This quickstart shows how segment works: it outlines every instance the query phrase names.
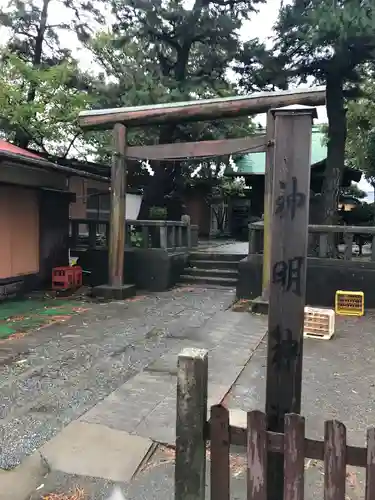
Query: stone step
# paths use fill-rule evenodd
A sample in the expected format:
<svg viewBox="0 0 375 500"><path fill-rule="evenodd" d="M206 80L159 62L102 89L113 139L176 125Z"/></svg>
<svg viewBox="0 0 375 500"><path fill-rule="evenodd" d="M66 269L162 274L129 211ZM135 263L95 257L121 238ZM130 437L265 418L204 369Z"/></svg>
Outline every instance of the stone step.
<svg viewBox="0 0 375 500"><path fill-rule="evenodd" d="M208 260L213 261L211 260L220 261L237 261L237 262L241 260L247 256L247 254L224 253L209 252L205 252L194 252L190 254L190 260Z"/></svg>
<svg viewBox="0 0 375 500"><path fill-rule="evenodd" d="M213 276L211 277L232 278L237 278L238 271L235 269L219 269L209 268L209 269L190 267L186 267L184 270L184 275L207 277Z"/></svg>
<svg viewBox="0 0 375 500"><path fill-rule="evenodd" d="M227 278L219 277L205 276L201 276L187 275L185 274L180 277L180 282L187 284L215 285L216 286L236 287L237 282L237 278L233 278L225 277Z"/></svg>
<svg viewBox="0 0 375 500"><path fill-rule="evenodd" d="M189 263L192 267L202 269L230 269L237 270L239 262L238 260L234 261L228 260L199 260L189 259Z"/></svg>

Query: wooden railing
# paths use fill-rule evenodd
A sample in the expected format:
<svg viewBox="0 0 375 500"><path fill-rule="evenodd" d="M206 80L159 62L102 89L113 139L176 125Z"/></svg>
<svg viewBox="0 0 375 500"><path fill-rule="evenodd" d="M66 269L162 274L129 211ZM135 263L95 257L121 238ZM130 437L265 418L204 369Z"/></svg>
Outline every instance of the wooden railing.
<svg viewBox="0 0 375 500"><path fill-rule="evenodd" d="M329 236L333 235L335 243L339 250L335 256L341 256L346 260L351 260L353 255L353 243L357 244L359 248L359 254L362 255L362 248L364 244L371 243L371 253L368 254L371 261L375 261L375 227L369 226L322 225L308 225L309 239L309 255L327 259L329 255ZM249 224L249 254L259 254L263 253L263 238L264 222L256 222ZM342 252L341 245L345 246Z"/></svg>
<svg viewBox="0 0 375 500"><path fill-rule="evenodd" d="M367 432L367 447L348 446L346 439L346 426L337 420L326 421L324 425L324 440L313 440L305 437L305 419L299 414L285 414L284 433L268 431L267 416L262 411L252 411L247 413L247 427L230 426L230 412L225 407L218 405L212 406L210 418L207 422L207 382L208 374L207 351L202 349L184 349L178 357L176 441L175 480L175 500L205 500L206 446L209 441L210 457L210 499L215 500L230 500L230 484L231 480L230 459L230 445L242 446L247 452L247 500L267 500L267 481L272 475L267 473L267 456L269 452L283 455L283 488L278 498L285 500L304 500L304 490L305 458L323 461L325 476L324 485L324 500L345 500L346 465L366 468L366 487L365 500L372 500L375 496L375 427L370 427Z"/></svg>
<svg viewBox="0 0 375 500"><path fill-rule="evenodd" d="M152 248L172 249L181 248L190 248L195 245L197 230L196 226L184 222L172 221L134 220L127 220L125 225L126 229L125 246L145 249ZM108 247L109 235L110 228L108 220L74 219L70 219L70 248L93 248Z"/></svg>

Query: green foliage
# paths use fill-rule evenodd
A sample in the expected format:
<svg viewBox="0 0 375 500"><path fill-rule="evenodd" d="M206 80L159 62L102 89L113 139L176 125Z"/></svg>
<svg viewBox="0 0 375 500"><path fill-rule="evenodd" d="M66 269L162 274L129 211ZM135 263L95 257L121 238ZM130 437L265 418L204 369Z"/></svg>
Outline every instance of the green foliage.
<svg viewBox="0 0 375 500"><path fill-rule="evenodd" d="M88 37L90 30L89 25L94 16L100 21L100 14L94 3L83 0L72 1L68 0L57 1L45 0L11 0L6 8L0 9L0 23L9 36L1 51L2 66L0 72L1 124L3 135L22 147L32 146L43 151L64 156L71 151L73 143L79 143L76 139L80 134L76 121L78 112L94 102L94 93L91 79L80 71L77 64L72 58L70 52L61 46L60 36L73 36L83 39ZM52 6L70 10L71 19L69 23L62 21L52 25L49 21L49 12ZM92 95L87 97L89 90Z"/></svg>
<svg viewBox="0 0 375 500"><path fill-rule="evenodd" d="M146 105L205 98L224 97L238 93L238 88L228 79L228 72L240 49L241 43L238 31L244 20L249 18L259 0L234 0L230 2L219 0L203 2L196 0L190 9L183 0L131 0L111 0L112 9L115 15L115 23L87 44L104 71L103 81L109 77L110 84L103 85L99 107ZM196 179L206 179L211 182L229 159L221 158L216 162L195 160L157 163L151 165L155 175L148 178L148 184L143 199L140 214L141 219L147 217L151 206L176 206L181 203L181 193L191 182L191 174L200 166ZM145 144L207 140L248 135L254 128L251 119L246 117L236 120L215 120L203 123L182 123L171 126L155 127L132 131L129 140L132 144ZM91 136L92 143L110 144L105 134ZM99 154L108 156L108 148L104 146ZM175 211L178 220L181 216Z"/></svg>
<svg viewBox="0 0 375 500"><path fill-rule="evenodd" d="M157 104L201 98L223 97L235 94L237 90L225 75L235 51L230 53L229 49L237 38L237 34L232 34L233 39L231 43L223 36L216 35L217 53L215 54L211 46L209 52L200 37L213 35L214 27L207 27L208 34L199 33L204 29L200 25L191 27L195 36L185 42L183 37L187 35L191 12L175 2L169 2L169 7L163 8L154 3L151 10L158 20L160 33L156 31L157 26L144 24L150 22L150 13L146 11L147 2L134 2L130 8L127 2L116 2L117 19L121 20L108 30L99 34L86 45L104 70L103 78L110 78L110 84L104 84L100 90L100 107L120 107ZM206 140L247 135L253 130L253 124L247 117L232 121L218 120L208 123L183 123L174 127L173 134L168 134L168 141ZM161 131L159 127L130 130L129 142L136 144L151 144L159 142ZM100 154L107 155L111 143L108 134L95 135L103 145L103 139L106 145ZM227 30L233 29L225 23L231 18L226 10L219 18ZM169 27L169 20L175 8L180 13ZM186 52L183 61L180 45L184 45ZM178 68L177 62L180 56L184 70ZM159 26L163 19L166 28L162 30ZM180 35L174 35L173 26ZM189 162L189 166L195 167L195 162ZM203 16L201 9L197 15ZM219 50L220 43L225 45Z"/></svg>
<svg viewBox="0 0 375 500"><path fill-rule="evenodd" d="M220 198L225 199L232 197L244 197L245 195L246 186L245 181L241 178L234 178L234 179L223 177L224 178L218 179L212 191L212 196Z"/></svg>
<svg viewBox="0 0 375 500"><path fill-rule="evenodd" d="M231 61L235 58L240 44L238 31L244 21L254 12L254 7L262 0L233 0L229 2L221 0L195 1L190 9L183 0L134 0L130 2L123 0L112 0L112 7L117 19L114 30L128 40L134 32L143 43L145 58L156 62L160 73L168 82L171 100L180 100L181 96L188 97L190 91L199 89L200 94L217 95L216 88L220 91L222 82L227 85L226 72Z"/></svg>
<svg viewBox="0 0 375 500"><path fill-rule="evenodd" d="M307 1L295 0L290 4L285 4L281 9L276 28L278 39L277 47L286 59L286 68L292 76L297 76L305 80L310 75L325 84L328 75L333 75L342 79L346 82L352 81L357 82L358 78L357 70L360 64L373 59L374 55L375 39L373 27L375 20L375 2L371 0L360 2L356 0L311 0Z"/></svg>
<svg viewBox="0 0 375 500"><path fill-rule="evenodd" d="M276 42L274 48L278 63L284 62L284 72L288 81L292 83L306 82L312 79L316 82L326 84L326 95L328 123L328 148L322 200L322 222L332 223L335 213L341 175L345 162L346 123L345 98L349 90L355 95L362 76L363 65L374 61L375 49L375 33L373 29L375 22L375 0L367 0L363 2L356 0L294 0L290 3L282 5L276 25Z"/></svg>
<svg viewBox="0 0 375 500"><path fill-rule="evenodd" d="M154 207L150 207L149 212L149 216L150 220L166 220L167 218L167 212L166 208L162 207L152 206Z"/></svg>
<svg viewBox="0 0 375 500"><path fill-rule="evenodd" d="M0 10L0 25L6 28L10 35L5 48L13 54L28 62L46 67L50 67L70 59L71 55L69 50L61 47L60 36L73 36L81 40L87 39L92 33L91 27L94 20L100 22L104 21L99 9L99 2L83 0L44 0L39 1L31 0L10 0L8 4ZM67 11L70 15L63 15L64 20L53 24L49 23L49 12L52 7L62 12ZM68 22L64 19L72 19Z"/></svg>
<svg viewBox="0 0 375 500"><path fill-rule="evenodd" d="M136 228L132 228L130 235L130 238L131 246L138 248L141 248L143 245L143 237L141 232L137 231L137 229Z"/></svg>
<svg viewBox="0 0 375 500"><path fill-rule="evenodd" d="M361 88L361 96L356 100L349 102L347 116L347 142L346 146L348 162L352 167L357 168L363 171L367 180L375 187L375 80L371 77L366 79Z"/></svg>
<svg viewBox="0 0 375 500"><path fill-rule="evenodd" d="M360 189L359 188L357 184L353 183L348 187L340 189L340 194L346 196L351 196L359 200L363 199L367 196L366 192L365 192Z"/></svg>
<svg viewBox="0 0 375 500"><path fill-rule="evenodd" d="M243 46L237 55L237 60L234 66L235 71L239 74L240 78L239 82L241 87L248 92L265 91L273 91L277 89L287 89L289 84L288 80L289 76L287 71L285 71L285 58L282 54L278 54L274 48L267 50L265 44L260 43L258 39L252 39L245 42Z"/></svg>
<svg viewBox="0 0 375 500"><path fill-rule="evenodd" d="M70 145L80 133L77 123L78 112L92 104L94 99L85 92L78 90L70 85L71 80L77 72L77 68L73 62L66 62L50 67L36 69L27 62L14 55L7 55L6 59L0 68L0 126L5 136L12 140L20 129L27 137L30 145L40 150L65 156ZM28 101L29 84L35 87L35 95L33 100Z"/></svg>
<svg viewBox="0 0 375 500"><path fill-rule="evenodd" d="M355 207L351 210L341 214L346 224L356 226L371 226L374 224L375 216L375 205L373 204L363 203Z"/></svg>

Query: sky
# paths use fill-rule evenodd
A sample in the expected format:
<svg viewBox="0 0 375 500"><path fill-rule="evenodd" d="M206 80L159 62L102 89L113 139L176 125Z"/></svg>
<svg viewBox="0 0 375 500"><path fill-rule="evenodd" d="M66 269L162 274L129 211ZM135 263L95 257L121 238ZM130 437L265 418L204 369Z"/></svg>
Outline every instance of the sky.
<svg viewBox="0 0 375 500"><path fill-rule="evenodd" d="M260 5L258 13L253 16L242 28L241 35L243 39L258 38L268 44L269 44L273 34L273 26L276 20L281 0L268 0L266 4ZM89 52L83 49L78 49L76 41L74 37L65 36L62 40L62 44L67 48L71 49L79 60L83 69L90 70L94 69L95 65ZM61 22L68 19L67 11L58 1L52 1L50 5L50 21L52 25L55 22ZM324 106L317 107L318 117L315 123L323 123L327 122L326 107ZM373 188L362 178L359 184L360 189L370 193L370 195L373 199ZM0 27L0 45L5 42L7 34L5 30ZM266 115L258 115L255 119L265 126L266 119ZM0 9L7 6L9 0L0 0ZM194 0L186 0L187 5L192 4Z"/></svg>

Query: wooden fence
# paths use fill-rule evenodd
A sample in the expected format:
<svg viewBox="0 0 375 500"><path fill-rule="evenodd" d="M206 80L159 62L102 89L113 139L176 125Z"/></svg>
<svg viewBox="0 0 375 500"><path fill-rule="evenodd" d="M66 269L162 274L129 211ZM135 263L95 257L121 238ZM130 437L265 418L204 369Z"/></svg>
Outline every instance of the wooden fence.
<svg viewBox="0 0 375 500"><path fill-rule="evenodd" d="M324 441L311 440L305 437L305 420L303 416L295 414L285 414L285 429L283 434L267 431L267 420L264 412L254 411L247 413L247 429L233 427L229 426L229 412L225 407L215 406L211 408L211 419L207 426L209 435L211 455L211 498L217 500L230 500L230 487L229 450L230 444L242 445L247 448L247 498L253 500L267 500L267 455L269 451L284 454L284 500L304 500L304 483L305 457L324 461L324 500L345 500L346 474L346 465L366 467L366 500L375 499L375 428L370 428L367 433L367 449L363 448L348 446L346 440L346 428L341 422L334 420L326 421L324 428Z"/></svg>
<svg viewBox="0 0 375 500"><path fill-rule="evenodd" d="M176 439L175 500L205 500L206 445L210 442L210 458L211 464L210 487L212 500L230 500L230 448L231 444L247 448L247 500L267 500L267 457L269 452L283 454L284 468L284 500L304 500L304 484L305 458L324 461L324 500L345 500L346 472L346 465L366 468L366 487L365 500L375 500L375 428L370 428L367 433L367 448L346 445L346 428L341 422L334 420L326 421L324 428L324 440L320 441L305 438L305 419L299 414L286 414L284 434L267 431L267 419L265 413L258 411L252 411L247 414L247 428L230 426L228 409L220 405L211 407L211 418L207 421L206 415L207 393L207 352L199 349L186 349L179 355L178 370Z"/></svg>

